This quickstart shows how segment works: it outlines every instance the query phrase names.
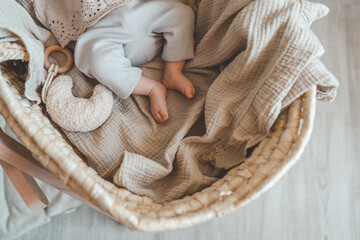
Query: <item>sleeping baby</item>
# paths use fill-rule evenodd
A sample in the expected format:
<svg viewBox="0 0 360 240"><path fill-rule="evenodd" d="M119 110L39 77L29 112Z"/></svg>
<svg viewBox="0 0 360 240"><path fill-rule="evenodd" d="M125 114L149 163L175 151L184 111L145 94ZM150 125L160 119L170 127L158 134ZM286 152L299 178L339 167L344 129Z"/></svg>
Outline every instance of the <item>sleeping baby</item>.
<svg viewBox="0 0 360 240"><path fill-rule="evenodd" d="M114 92L118 97L125 99L132 94L148 96L150 100L151 112L155 120L160 123L165 122L169 117L166 100L166 88L179 91L189 98L194 96L195 90L190 80L183 75L182 71L185 61L194 57L194 42L193 38L194 26L194 15L192 9L186 5L172 0L132 0L129 4L114 9L80 36L76 44L74 56L76 65L85 75L96 79ZM142 70L137 67L149 61L160 54L165 63L162 83L142 75Z"/></svg>

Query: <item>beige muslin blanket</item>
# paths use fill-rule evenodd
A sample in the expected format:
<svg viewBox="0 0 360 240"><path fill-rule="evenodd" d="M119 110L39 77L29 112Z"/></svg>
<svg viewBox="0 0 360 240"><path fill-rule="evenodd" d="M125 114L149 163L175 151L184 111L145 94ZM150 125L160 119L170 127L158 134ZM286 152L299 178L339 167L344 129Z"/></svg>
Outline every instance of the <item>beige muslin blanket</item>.
<svg viewBox="0 0 360 240"><path fill-rule="evenodd" d="M317 98L323 100L332 100L335 96L338 83L334 76L327 70L319 59L324 51L319 41L310 29L311 23L327 14L328 10L324 5L301 0L203 0L198 4L195 37L196 47L195 58L187 63L184 70L185 75L193 82L196 89L196 97L190 101L176 91L169 91L167 100L170 114L170 120L164 124L157 124L151 116L148 97L132 96L125 100L115 98L113 111L110 117L100 128L88 133L65 132L74 145L85 155L87 159L100 175L137 194L149 196L158 202L170 200L195 192L212 183L226 170L244 161L247 149L255 145L268 134L270 128L281 111L302 94L317 84ZM83 97L91 95L92 85L74 68L69 74L75 81L74 91ZM160 81L162 76L163 61L158 58L142 66L143 74ZM203 131L198 132L196 136L186 136L191 128L201 115L205 116L198 123L203 126ZM82 1L94 7L92 0Z"/></svg>

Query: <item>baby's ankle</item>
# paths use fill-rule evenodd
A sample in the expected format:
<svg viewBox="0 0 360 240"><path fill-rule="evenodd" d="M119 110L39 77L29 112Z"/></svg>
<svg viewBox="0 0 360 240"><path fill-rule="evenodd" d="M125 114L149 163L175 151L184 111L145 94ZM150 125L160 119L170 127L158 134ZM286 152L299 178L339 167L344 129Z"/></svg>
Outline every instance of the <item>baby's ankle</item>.
<svg viewBox="0 0 360 240"><path fill-rule="evenodd" d="M185 61L169 62L168 63L166 60L165 65L164 73L169 74L182 74L183 66L184 68Z"/></svg>
<svg viewBox="0 0 360 240"><path fill-rule="evenodd" d="M168 71L164 71L163 78L163 82L166 81L168 81L176 79L181 78L183 77L183 73L182 70L178 69L172 69Z"/></svg>
<svg viewBox="0 0 360 240"><path fill-rule="evenodd" d="M161 83L157 81L154 80L153 84L150 89L148 95L150 97L154 95L154 94L158 94L159 90L162 91L164 87L165 90L165 86Z"/></svg>
<svg viewBox="0 0 360 240"><path fill-rule="evenodd" d="M182 69L174 68L168 68L164 70L164 75L176 76L177 75L182 74Z"/></svg>

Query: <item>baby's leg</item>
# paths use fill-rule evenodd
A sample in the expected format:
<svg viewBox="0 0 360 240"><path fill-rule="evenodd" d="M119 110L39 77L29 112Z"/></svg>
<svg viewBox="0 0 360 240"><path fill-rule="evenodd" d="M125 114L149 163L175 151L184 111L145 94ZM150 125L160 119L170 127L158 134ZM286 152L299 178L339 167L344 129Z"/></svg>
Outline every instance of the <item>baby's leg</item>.
<svg viewBox="0 0 360 240"><path fill-rule="evenodd" d="M193 37L194 29L194 13L190 7L175 1L159 1L158 4L162 4L166 10L156 24L155 32L162 33L165 40L163 48L162 57L165 62L165 66L163 80L165 86L170 89L177 90L182 93L188 98L192 98L195 94L195 90L190 80L183 75L182 70L186 60L194 58L194 41Z"/></svg>
<svg viewBox="0 0 360 240"><path fill-rule="evenodd" d="M138 95L144 95L149 97L150 98L151 110L153 116L155 120L161 123L165 122L168 118L168 112L166 100L166 89L163 84L159 82L149 78L142 76L141 77L137 85L132 93Z"/></svg>
<svg viewBox="0 0 360 240"><path fill-rule="evenodd" d="M168 116L166 101L166 88L160 83L151 79L143 77L141 69L132 66L130 60L124 56L124 52L123 45L114 41L115 37L111 36L111 32L105 32L105 29L99 30L95 29L84 34L78 39L75 49L75 63L79 70L88 76L96 79L110 89L119 97L124 99L130 96L128 95L135 94L149 96L150 100L152 114L157 121L162 123L167 120Z"/></svg>
<svg viewBox="0 0 360 240"><path fill-rule="evenodd" d="M182 72L183 67L185 63L185 60L181 61L173 62L165 62L165 66L163 78L163 82L165 86L169 89L176 90L184 94L189 99L193 97L195 93L195 90L193 85L188 78L185 77Z"/></svg>

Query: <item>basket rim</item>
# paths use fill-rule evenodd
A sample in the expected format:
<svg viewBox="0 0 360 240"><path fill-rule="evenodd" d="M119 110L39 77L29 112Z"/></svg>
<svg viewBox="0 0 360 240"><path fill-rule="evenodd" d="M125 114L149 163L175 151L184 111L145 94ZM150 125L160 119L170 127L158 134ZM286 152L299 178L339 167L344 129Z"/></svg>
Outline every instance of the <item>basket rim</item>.
<svg viewBox="0 0 360 240"><path fill-rule="evenodd" d="M290 154L283 154L281 160L274 158L268 160L279 161L272 171L271 175L266 175L256 183L250 192L243 191L238 189L232 190L230 194L227 188L228 183L225 178L231 172L228 178L233 178L237 180L242 179L241 187L250 188L254 179L248 178L247 174L258 177L263 173L253 173L245 167L250 158L254 160L251 164L255 164L262 155L257 156L255 152L239 166L234 168L224 177L222 186L218 181L211 186L190 196L160 204L147 197L141 197L126 190L115 187L112 183L107 182L88 166L72 151L64 140L58 142L60 134L54 134L55 128L51 129L51 123L44 115L38 123L30 113L34 110L42 112L39 107L32 106L28 100L21 97L15 88L11 88L7 83L5 77L0 74L0 110L9 126L23 143L33 154L36 159L54 175L97 207L116 220L126 225L130 228L146 232L155 232L178 229L197 224L242 207L265 192L281 178L298 160L310 138L315 114L316 89L313 87L292 104L279 131L277 141L281 142L282 133L286 130L287 119L294 118L297 122L296 132L293 128L292 132L298 134L290 147ZM132 209L131 201L137 201L140 206L151 206L150 214L160 210L164 215L144 215L138 211L137 205ZM300 124L301 118L304 123ZM264 149L269 146L265 144ZM218 191L215 195L213 191Z"/></svg>

